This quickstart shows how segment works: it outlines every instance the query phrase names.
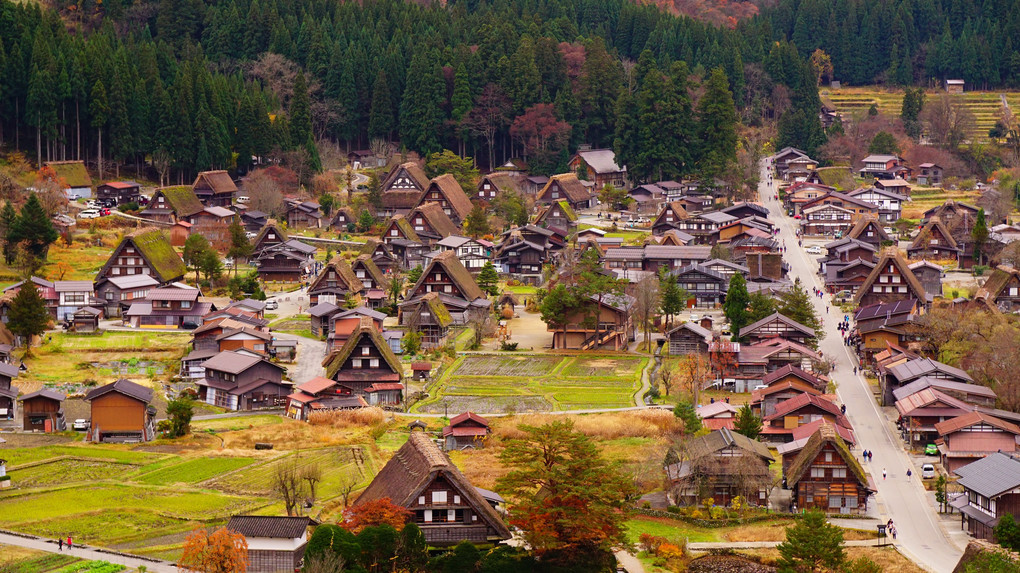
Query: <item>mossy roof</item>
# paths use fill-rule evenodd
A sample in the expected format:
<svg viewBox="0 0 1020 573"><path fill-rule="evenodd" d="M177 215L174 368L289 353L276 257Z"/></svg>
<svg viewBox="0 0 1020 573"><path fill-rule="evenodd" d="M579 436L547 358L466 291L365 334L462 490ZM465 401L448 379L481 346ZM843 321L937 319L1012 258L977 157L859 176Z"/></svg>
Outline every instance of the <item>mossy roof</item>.
<svg viewBox="0 0 1020 573"><path fill-rule="evenodd" d="M363 337L367 337L388 365L402 380L403 376L403 369L399 360L384 339L381 332L376 329L372 320L365 318L340 349L332 353L323 361L323 365L326 369L326 377L332 379L357 347Z"/></svg>
<svg viewBox="0 0 1020 573"><path fill-rule="evenodd" d="M574 211L567 200L561 200L556 203L562 208L567 219L572 222L577 220L578 218Z"/></svg>
<svg viewBox="0 0 1020 573"><path fill-rule="evenodd" d="M198 198L191 186L172 186L158 189L155 193L164 195L170 207L178 217L187 217L203 210L204 206Z"/></svg>
<svg viewBox="0 0 1020 573"><path fill-rule="evenodd" d="M359 267L364 268L373 280L378 283L383 290L389 289L389 281L381 270L375 263L370 252L369 254L362 254L358 256L352 266L355 268Z"/></svg>
<svg viewBox="0 0 1020 573"><path fill-rule="evenodd" d="M323 269L316 278L309 288L307 292L314 292L325 287L321 284L328 275L329 271L333 270L345 284L346 290L352 293L358 293L364 290L363 283L356 275L352 269L351 265L340 255L336 255Z"/></svg>
<svg viewBox="0 0 1020 573"><path fill-rule="evenodd" d="M867 487L868 482L863 468L849 450L844 440L838 435L834 426L830 424L823 423L808 440L804 447L793 461L787 473L787 478L790 485L798 483L805 475L818 454L827 443L832 443L860 485Z"/></svg>
<svg viewBox="0 0 1020 573"><path fill-rule="evenodd" d="M88 187L92 187L92 180L83 162L81 161L59 161L57 162L49 162L45 165L52 168L55 174L66 182L68 186L73 188Z"/></svg>
<svg viewBox="0 0 1020 573"><path fill-rule="evenodd" d="M391 220L391 224L386 228L387 232L394 225L396 225L403 235L405 239L420 243L422 242L419 237L407 219L401 215L395 215Z"/></svg>

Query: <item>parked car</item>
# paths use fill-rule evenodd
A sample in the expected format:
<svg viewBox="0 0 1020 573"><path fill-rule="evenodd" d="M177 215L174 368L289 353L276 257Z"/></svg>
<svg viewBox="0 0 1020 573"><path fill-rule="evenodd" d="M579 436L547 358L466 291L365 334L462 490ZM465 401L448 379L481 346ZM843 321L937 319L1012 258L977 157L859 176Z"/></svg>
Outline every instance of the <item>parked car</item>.
<svg viewBox="0 0 1020 573"><path fill-rule="evenodd" d="M250 201L250 197L245 195L241 195L236 198L237 203L247 203Z"/></svg>
<svg viewBox="0 0 1020 573"><path fill-rule="evenodd" d="M936 477L936 471L934 465L929 463L927 463L922 465L921 470L921 479L932 479Z"/></svg>
<svg viewBox="0 0 1020 573"><path fill-rule="evenodd" d="M89 208L79 212L77 215L78 218L85 219L93 219L98 218L102 215L99 210L95 208Z"/></svg>
<svg viewBox="0 0 1020 573"><path fill-rule="evenodd" d="M246 238L250 240L252 240L256 238L257 237L257 233L249 231L247 232L246 233Z"/></svg>
<svg viewBox="0 0 1020 573"><path fill-rule="evenodd" d="M807 253L812 254L821 254L821 247L820 247L816 245L812 245L814 246L810 246L805 249Z"/></svg>
<svg viewBox="0 0 1020 573"><path fill-rule="evenodd" d="M268 310L275 310L279 308L278 302L276 300L270 299L265 301L265 309Z"/></svg>
<svg viewBox="0 0 1020 573"><path fill-rule="evenodd" d="M72 429L76 431L87 431L89 422L87 419L75 419L72 425Z"/></svg>
<svg viewBox="0 0 1020 573"><path fill-rule="evenodd" d="M939 454L937 446L933 443L926 444L925 451L924 450L925 455L937 455Z"/></svg>

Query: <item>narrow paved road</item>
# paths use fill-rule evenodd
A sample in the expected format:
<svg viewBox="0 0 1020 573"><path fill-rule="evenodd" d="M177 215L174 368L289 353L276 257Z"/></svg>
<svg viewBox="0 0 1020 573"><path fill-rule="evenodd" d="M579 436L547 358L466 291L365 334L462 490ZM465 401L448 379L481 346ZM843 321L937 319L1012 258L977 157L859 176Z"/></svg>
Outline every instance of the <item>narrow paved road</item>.
<svg viewBox="0 0 1020 573"><path fill-rule="evenodd" d="M915 562L936 573L951 572L962 554L962 549L956 546L943 529L934 508L927 499L919 479L907 482L905 473L910 463L898 437L880 410L864 377L852 373L857 359L851 355L836 327L843 314L835 307L826 312L830 300L827 296L825 300L814 298L815 308L823 319L827 336L820 342L819 350L837 362L831 376L837 384L837 396L847 408L847 414L858 439L859 449L868 449L874 452L873 460L867 468L877 485L878 494L868 502L877 504L883 520L893 518L898 534L897 544ZM788 249L785 259L790 266L790 279L799 278L806 289L823 286L817 272L818 262L797 245L794 220L786 216L782 205L774 198L776 191L763 167L759 189L760 199L770 212L770 220L780 228L780 238ZM882 480L883 467L888 470L888 479Z"/></svg>
<svg viewBox="0 0 1020 573"><path fill-rule="evenodd" d="M91 560L99 560L122 565L136 569L142 565L149 571L157 573L178 573L176 565L163 561L156 561L119 554L113 554L91 548L85 548L75 545L73 549L66 549L60 550L55 540L47 540L36 538L30 538L0 533L0 544L22 547L53 553L60 553L69 554L82 559Z"/></svg>

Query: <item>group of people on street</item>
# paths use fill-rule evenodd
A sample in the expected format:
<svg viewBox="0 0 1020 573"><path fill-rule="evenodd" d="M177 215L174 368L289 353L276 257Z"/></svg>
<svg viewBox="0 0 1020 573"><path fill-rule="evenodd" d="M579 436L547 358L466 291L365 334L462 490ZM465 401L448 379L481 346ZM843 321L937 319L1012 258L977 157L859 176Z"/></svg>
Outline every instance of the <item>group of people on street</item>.
<svg viewBox="0 0 1020 573"><path fill-rule="evenodd" d="M73 547L73 541L71 536L66 537L66 545L68 550L71 550ZM58 538L58 546L60 551L64 550L65 542L63 538Z"/></svg>
<svg viewBox="0 0 1020 573"><path fill-rule="evenodd" d="M873 456L873 452L869 450L864 450L862 454L862 458L866 461L870 462Z"/></svg>
<svg viewBox="0 0 1020 573"><path fill-rule="evenodd" d="M887 528L887 533L893 537L893 539L896 539L897 533L893 520L890 518L887 522L886 526Z"/></svg>

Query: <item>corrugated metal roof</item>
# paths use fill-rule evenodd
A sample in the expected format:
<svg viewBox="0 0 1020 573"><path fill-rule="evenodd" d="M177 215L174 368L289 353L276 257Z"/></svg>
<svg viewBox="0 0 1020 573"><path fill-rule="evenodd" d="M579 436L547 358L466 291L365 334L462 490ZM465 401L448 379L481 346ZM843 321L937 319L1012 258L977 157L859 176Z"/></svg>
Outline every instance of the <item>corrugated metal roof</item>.
<svg viewBox="0 0 1020 573"><path fill-rule="evenodd" d="M957 483L967 489L972 490L983 496L991 498L1020 486L1020 462L1013 457L997 452L957 469L956 473L962 477Z"/></svg>

